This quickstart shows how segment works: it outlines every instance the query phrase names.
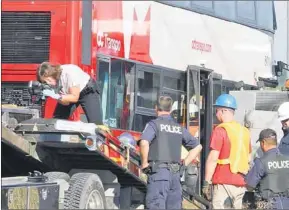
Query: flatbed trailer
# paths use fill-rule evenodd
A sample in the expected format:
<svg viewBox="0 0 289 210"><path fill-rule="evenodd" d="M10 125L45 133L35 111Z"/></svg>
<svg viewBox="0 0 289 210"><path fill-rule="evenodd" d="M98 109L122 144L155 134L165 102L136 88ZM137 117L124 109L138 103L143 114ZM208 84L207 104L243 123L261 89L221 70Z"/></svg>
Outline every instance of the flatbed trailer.
<svg viewBox="0 0 289 210"><path fill-rule="evenodd" d="M74 194L76 190L81 193L86 193L84 189L86 185L79 185L81 182L90 181L91 177L98 177L98 184L103 189L99 189L102 198L97 199L103 199L106 190L111 194L106 196L106 202L102 200L103 208L112 208L121 207L121 200L132 200L127 198L123 199L120 198L120 185L123 191L129 186L140 193L137 194L144 194L146 186L145 181L141 180L136 174L125 168L119 165L113 160L109 158L101 151L89 151L85 145L85 139L80 138L86 136L80 133L72 132L58 132L53 129L56 120L51 119L47 120L39 118L22 122L13 132L2 125L2 130L7 132L2 137L2 145L6 148L10 148L13 154L14 158L4 155L2 162L5 162L13 168L18 168L24 163L25 167L19 169L9 174L18 175L22 175L30 170L34 167L34 170L39 170L45 172L54 179L63 178L70 183L75 179L74 185L70 187L66 193L65 197L70 199L65 201L64 208L86 208L83 203L86 201L80 200L76 205L74 201L81 198L81 194ZM59 137L66 137L69 135L73 138L67 142L61 141L53 141ZM25 156L27 158L16 164L15 160L18 161ZM83 180L83 177L87 177L87 180ZM38 145L32 149L34 144ZM129 195L129 191L126 193L121 193ZM73 191L72 188L78 188ZM90 185L94 185L93 181ZM34 130L37 126L37 131ZM46 140L41 139L46 137ZM111 205L107 206L108 202Z"/></svg>
<svg viewBox="0 0 289 210"><path fill-rule="evenodd" d="M23 175L29 171L38 170L44 172L50 182L62 180L59 192L59 208L70 209L78 209L82 208L86 209L95 208L115 209L132 208L144 208L144 201L146 190L146 175L141 173L139 161L139 156L136 151L116 143L117 139L97 129L95 131L91 129L94 124L62 120L37 118L21 122L13 131L2 125L2 135L1 142L3 147L13 155L13 159L4 153L1 161L13 168L19 168L15 170L4 168L2 175L8 174L14 176L18 176ZM188 208L204 208L204 205L210 205L207 201L197 195L194 196L184 192L184 198L187 202L193 204ZM121 155L121 161L117 161L107 155L107 149L112 149ZM93 148L88 146L87 140L93 138L95 143L103 142L101 146ZM64 128L67 130L59 130L59 128ZM15 163L25 157L21 162ZM75 131L76 126L79 130Z"/></svg>

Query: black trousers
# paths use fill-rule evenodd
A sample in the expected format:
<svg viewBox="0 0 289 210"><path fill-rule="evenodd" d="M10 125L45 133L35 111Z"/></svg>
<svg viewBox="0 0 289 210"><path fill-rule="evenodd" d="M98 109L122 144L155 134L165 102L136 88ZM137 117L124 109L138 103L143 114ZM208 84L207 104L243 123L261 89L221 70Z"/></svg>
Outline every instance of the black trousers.
<svg viewBox="0 0 289 210"><path fill-rule="evenodd" d="M58 103L56 109L55 109L53 118L62 119L68 119L78 106L81 105L84 111L86 116L89 123L94 123L98 125L102 125L103 124L102 117L102 113L100 95L96 92L90 92L90 93L83 95L81 94L77 103L74 103L67 106L61 105L63 104Z"/></svg>

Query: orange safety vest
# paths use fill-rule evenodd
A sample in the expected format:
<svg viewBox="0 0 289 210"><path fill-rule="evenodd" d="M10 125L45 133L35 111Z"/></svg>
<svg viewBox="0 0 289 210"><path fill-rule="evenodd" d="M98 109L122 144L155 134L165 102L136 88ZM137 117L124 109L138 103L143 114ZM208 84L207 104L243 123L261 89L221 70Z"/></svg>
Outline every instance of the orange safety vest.
<svg viewBox="0 0 289 210"><path fill-rule="evenodd" d="M221 165L230 164L230 168L231 172L235 174L239 172L240 173L246 174L248 172L249 168L249 164L250 144L250 134L249 130L240 124L234 121L227 123L222 123L216 127L221 127L225 129L229 139L231 148L230 149L230 153L229 158L225 159L219 159L217 163Z"/></svg>

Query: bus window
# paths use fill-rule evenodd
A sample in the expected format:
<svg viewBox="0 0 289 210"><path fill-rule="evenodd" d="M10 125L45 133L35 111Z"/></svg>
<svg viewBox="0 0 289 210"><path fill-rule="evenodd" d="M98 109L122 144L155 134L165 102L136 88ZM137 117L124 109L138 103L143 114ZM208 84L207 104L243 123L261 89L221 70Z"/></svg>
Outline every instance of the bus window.
<svg viewBox="0 0 289 210"><path fill-rule="evenodd" d="M177 71L173 70L164 70L163 73L163 80L162 91L167 93L172 97L173 101L173 103L171 111L171 115L176 121L184 126L186 126L186 102L187 104L186 97L186 92L185 94L186 88L186 72Z"/></svg>
<svg viewBox="0 0 289 210"><path fill-rule="evenodd" d="M99 79L101 82L101 95L102 101L103 119L103 123L113 128L125 129L129 129L129 125L130 121L129 119L134 108L134 99L133 101L134 93L134 86L135 64L133 63L120 60L116 59L111 59L110 68L109 72L109 63L101 61L98 62Z"/></svg>
<svg viewBox="0 0 289 210"><path fill-rule="evenodd" d="M173 101L171 112L172 117L179 123L186 126L186 86L186 73L184 72L174 70L162 69L156 67L152 67L144 66L137 64L138 73L137 71L138 78L137 85L138 89L137 96L137 106L136 108L137 112L134 117L134 129L137 131L142 131L148 121L156 118L155 105L157 101L157 96L159 92L166 93L172 97Z"/></svg>
<svg viewBox="0 0 289 210"><path fill-rule="evenodd" d="M189 110L188 108L189 114L189 129L190 133L194 136L199 136L199 124L200 120L199 118L200 110L201 112L203 105L202 96L203 94L201 90L200 92L200 87L198 83L199 79L198 78L199 76L197 72L191 72L190 70L189 74L191 74L190 78L191 78L190 82L189 97L190 101L189 102Z"/></svg>
<svg viewBox="0 0 289 210"><path fill-rule="evenodd" d="M146 71L141 70L137 72L138 78L138 83L137 102L137 106L149 109L155 109L155 103L157 99L157 91L159 90L160 86L160 74L154 72L154 73Z"/></svg>
<svg viewBox="0 0 289 210"><path fill-rule="evenodd" d="M189 86L189 95L188 94L189 100L189 108L187 109L189 113L189 131L192 135L197 136L199 135L199 124L200 120L199 118L200 110L201 110L203 106L202 97L202 92L200 92L199 79L199 73L194 71L188 71L189 77L190 77Z"/></svg>
<svg viewBox="0 0 289 210"><path fill-rule="evenodd" d="M129 119L134 108L134 91L135 65L134 63L118 60L113 59L111 63L111 81L110 85L111 91L111 101L110 118L115 118L116 125L109 125L112 127L123 129L129 129Z"/></svg>
<svg viewBox="0 0 289 210"><path fill-rule="evenodd" d="M164 76L163 85L166 89L167 88L179 91L185 91L186 87L186 74L184 73L178 73L179 77L175 78L170 77L168 76Z"/></svg>
<svg viewBox="0 0 289 210"><path fill-rule="evenodd" d="M215 102L219 95L220 96L222 93L222 88L221 84L214 84L213 87L213 101Z"/></svg>
<svg viewBox="0 0 289 210"><path fill-rule="evenodd" d="M107 108L108 106L108 97L109 79L109 73L110 63L109 61L101 60L99 58L97 67L98 71L98 80L100 81L101 97L102 114L103 118L103 122L105 123L109 116L109 113Z"/></svg>
<svg viewBox="0 0 289 210"><path fill-rule="evenodd" d="M187 128L187 112L189 112L189 132L193 135L197 134L199 122L199 109L201 108L202 104L200 101L201 96L198 93L199 86L198 81L198 75L194 73L188 72L193 75L190 76L189 91L190 92L189 99L189 105L187 105L187 76L186 72L175 71L171 72L164 72L164 84L162 90L170 94L173 100L173 104L171 112L172 117L179 123L183 126Z"/></svg>

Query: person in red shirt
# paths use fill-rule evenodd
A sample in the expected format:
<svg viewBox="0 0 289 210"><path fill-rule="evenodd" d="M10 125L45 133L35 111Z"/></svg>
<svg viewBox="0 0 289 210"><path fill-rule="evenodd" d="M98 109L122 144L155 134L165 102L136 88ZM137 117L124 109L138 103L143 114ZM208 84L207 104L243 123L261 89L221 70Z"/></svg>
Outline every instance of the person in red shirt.
<svg viewBox="0 0 289 210"><path fill-rule="evenodd" d="M230 130L226 129L221 126L217 126L214 130L211 136L210 149L206 164L205 179L203 186L203 192L206 197L209 197L210 185L213 184L213 190L212 201L213 209L220 209L229 208L242 209L242 200L246 190L246 184L244 178L244 174L236 172L237 169L232 172L232 166L228 163L223 163L219 160L229 160L232 145L229 136L233 136L229 134ZM221 123L229 124L233 126L237 126L243 133L243 131L248 135L242 135L241 139L237 133L235 142L241 141L242 146L235 151L240 150L243 154L239 155L242 157L247 156L248 158L243 164L245 171L249 169L249 164L251 152L251 144L248 130L236 122L234 122L234 111L237 107L236 101L234 97L228 94L222 94L217 100L215 105L216 107L216 114L217 118ZM247 149L241 150L241 149L243 145Z"/></svg>

